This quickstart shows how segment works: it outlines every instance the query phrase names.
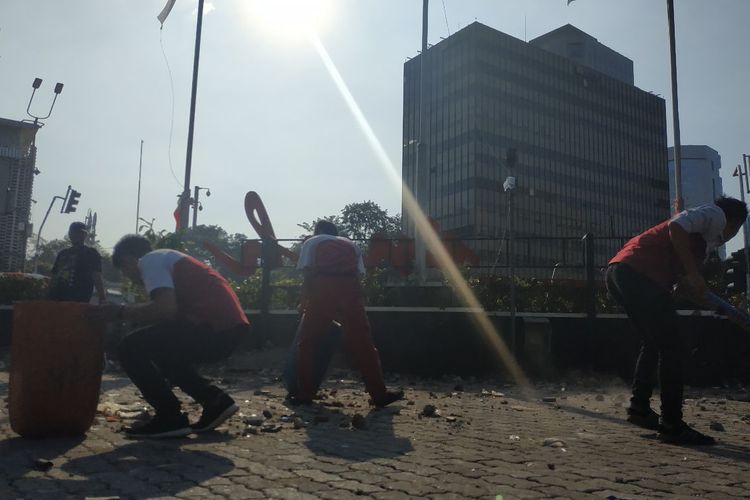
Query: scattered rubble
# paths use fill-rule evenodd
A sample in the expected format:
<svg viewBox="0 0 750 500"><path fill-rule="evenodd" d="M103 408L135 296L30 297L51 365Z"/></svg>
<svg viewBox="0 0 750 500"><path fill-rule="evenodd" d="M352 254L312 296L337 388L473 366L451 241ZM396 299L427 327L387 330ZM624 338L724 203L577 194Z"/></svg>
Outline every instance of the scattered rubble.
<svg viewBox="0 0 750 500"><path fill-rule="evenodd" d="M566 445L566 443L562 440L558 438L554 437L550 437L543 440L543 446L554 448L558 448L565 449Z"/></svg>
<svg viewBox="0 0 750 500"><path fill-rule="evenodd" d="M256 414L252 414L245 416L243 419L243 423L250 426L260 426L264 423L265 419L261 416Z"/></svg>
<svg viewBox="0 0 750 500"><path fill-rule="evenodd" d="M44 472L48 471L54 466L53 462L47 459L43 458L38 458L33 461L33 467L37 470Z"/></svg>
<svg viewBox="0 0 750 500"><path fill-rule="evenodd" d="M431 418L440 416L440 412L439 411L434 405L428 404L423 407L422 413L421 411L420 415L422 416Z"/></svg>

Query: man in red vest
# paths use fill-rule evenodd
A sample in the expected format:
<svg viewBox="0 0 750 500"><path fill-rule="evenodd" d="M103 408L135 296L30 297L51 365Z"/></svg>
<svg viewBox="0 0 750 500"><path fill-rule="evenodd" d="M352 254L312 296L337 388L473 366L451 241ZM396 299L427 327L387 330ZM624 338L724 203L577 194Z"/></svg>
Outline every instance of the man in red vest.
<svg viewBox="0 0 750 500"><path fill-rule="evenodd" d="M606 274L606 283L609 293L625 310L642 341L642 345L635 369L630 406L628 410L628 421L645 428L659 431L659 437L663 442L691 445L714 445L714 439L691 428L682 419L683 384L678 320L671 289L678 283L696 297L704 297L708 289L699 269L709 253L735 236L747 218L748 210L744 203L736 199L723 197L710 204L687 210L631 239L610 262ZM651 409L650 403L657 367L661 391L661 417Z"/></svg>
<svg viewBox="0 0 750 500"><path fill-rule="evenodd" d="M170 438L213 430L239 410L236 403L226 392L211 384L195 370L194 364L214 362L227 358L249 332L249 324L237 296L224 278L214 270L190 256L171 249L152 250L149 241L138 235L127 235L115 245L112 256L113 265L135 283L143 285L150 298L148 302L130 305L104 305L90 313L90 317L106 320L125 320L149 325L128 334L119 345L119 360L122 367L155 411L155 416L146 424L125 429L130 438ZM203 407L201 418L191 425L186 414L182 413L180 402L172 391L172 386L178 386Z"/></svg>
<svg viewBox="0 0 750 500"><path fill-rule="evenodd" d="M355 365L361 372L368 392L374 405L382 407L403 398L403 391L388 391L384 383L378 351L373 344L364 304L364 294L359 281L359 275L365 272L360 250L350 239L339 237L336 225L323 219L316 224L313 236L303 244L297 266L304 274L302 301L304 318L299 335L297 365L297 393L290 396L299 403L309 403L315 394L317 384L313 377L316 350L329 330L333 320L338 320L342 327L345 346Z"/></svg>

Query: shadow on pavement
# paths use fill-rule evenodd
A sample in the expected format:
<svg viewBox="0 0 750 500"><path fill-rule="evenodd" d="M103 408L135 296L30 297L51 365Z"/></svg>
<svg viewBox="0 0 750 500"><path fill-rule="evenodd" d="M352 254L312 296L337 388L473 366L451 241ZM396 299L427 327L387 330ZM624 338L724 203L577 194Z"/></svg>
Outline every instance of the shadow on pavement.
<svg viewBox="0 0 750 500"><path fill-rule="evenodd" d="M335 421L326 422L316 425L311 425L306 428L308 439L304 444L316 455L334 456L355 462L362 462L378 458L390 458L400 456L414 449L409 438L396 436L393 428L394 407L385 409L372 409L365 417L365 429L359 430L347 427L342 427Z"/></svg>
<svg viewBox="0 0 750 500"><path fill-rule="evenodd" d="M6 482L10 482L21 477L31 470L41 470L54 464L55 459L84 442L85 435L72 437L60 438L32 439L16 437L0 441L0 477L6 478Z"/></svg>
<svg viewBox="0 0 750 500"><path fill-rule="evenodd" d="M717 444L713 446L684 446L684 448L701 452L710 455L723 458L750 463L750 448L746 447L729 444L718 440ZM638 430L638 428L629 423L623 418L618 417L571 406L559 405L561 410L587 417L606 421L612 423L623 425ZM647 439L652 440L656 443L662 444L658 441L657 434L655 433L642 434L641 437ZM679 448L683 446L664 444L665 446L674 446ZM714 432L713 437L719 437Z"/></svg>
<svg viewBox="0 0 750 500"><path fill-rule="evenodd" d="M212 478L223 475L235 467L230 459L206 451L183 449L183 445L188 444L193 440L171 440L169 441L135 441L107 452L73 459L62 465L61 469L67 473L83 477L94 486L107 482L116 490L129 497L138 498L150 498L156 496L172 496ZM88 491L80 481L76 481L75 490Z"/></svg>

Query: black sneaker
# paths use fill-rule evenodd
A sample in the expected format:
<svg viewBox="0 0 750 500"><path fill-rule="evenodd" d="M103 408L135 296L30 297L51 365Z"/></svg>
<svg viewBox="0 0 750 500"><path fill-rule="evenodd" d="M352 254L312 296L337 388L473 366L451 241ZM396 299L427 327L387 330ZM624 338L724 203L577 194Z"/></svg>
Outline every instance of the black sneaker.
<svg viewBox="0 0 750 500"><path fill-rule="evenodd" d="M188 436L191 432L191 428L187 416L183 413L165 416L157 414L149 421L144 424L138 426L125 429L125 432L128 437L138 439L151 439L174 438Z"/></svg>
<svg viewBox="0 0 750 500"><path fill-rule="evenodd" d="M404 398L404 393L403 389L398 391L387 391L383 397L377 401L373 401L373 403L376 407L381 408L385 407L392 403Z"/></svg>
<svg viewBox="0 0 750 500"><path fill-rule="evenodd" d="M643 428L651 430L660 430L659 421L660 416L650 408L645 411L631 407L627 409L627 420L628 422Z"/></svg>
<svg viewBox="0 0 750 500"><path fill-rule="evenodd" d="M710 446L717 443L713 437L703 434L688 426L684 421L680 421L677 425L671 425L662 423L659 430L659 440L665 443L671 444L693 446Z"/></svg>
<svg viewBox="0 0 750 500"><path fill-rule="evenodd" d="M215 398L212 402L204 406L202 414L199 420L194 424L192 424L192 432L199 433L211 431L218 427L238 411L238 407L233 399L224 392Z"/></svg>

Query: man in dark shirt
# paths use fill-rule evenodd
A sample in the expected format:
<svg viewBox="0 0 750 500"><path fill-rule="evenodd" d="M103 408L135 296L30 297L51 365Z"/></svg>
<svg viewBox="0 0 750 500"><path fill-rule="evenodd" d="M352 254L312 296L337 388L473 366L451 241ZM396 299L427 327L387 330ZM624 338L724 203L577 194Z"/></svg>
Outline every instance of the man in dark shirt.
<svg viewBox="0 0 750 500"><path fill-rule="evenodd" d="M68 234L72 247L62 250L57 256L53 267L48 299L57 301L90 302L95 286L99 303L105 303L106 295L101 276L101 258L98 252L93 248L85 246L84 242L88 233L86 225L80 222L75 222L70 225Z"/></svg>

